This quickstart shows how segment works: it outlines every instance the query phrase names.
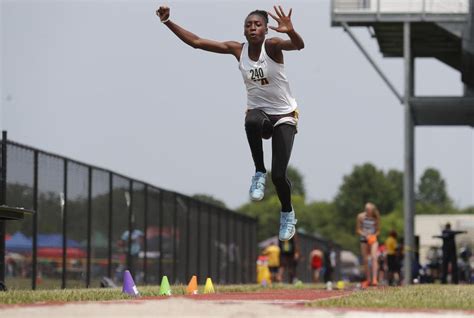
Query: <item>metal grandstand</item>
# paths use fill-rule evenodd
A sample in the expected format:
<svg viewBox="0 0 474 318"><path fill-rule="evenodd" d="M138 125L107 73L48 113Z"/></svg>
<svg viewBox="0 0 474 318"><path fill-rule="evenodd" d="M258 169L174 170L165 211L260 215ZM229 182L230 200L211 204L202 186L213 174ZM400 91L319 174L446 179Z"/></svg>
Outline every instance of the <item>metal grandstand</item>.
<svg viewBox="0 0 474 318"><path fill-rule="evenodd" d="M405 248L404 271L405 283L410 283L412 276L412 265L415 250L414 235L414 139L416 126L474 126L474 0L331 0L332 26L343 28L362 52L405 108L404 201L404 212ZM465 88L463 96L414 96L414 59L421 57L434 58L459 71ZM351 29L353 27L367 27L377 41L383 57L399 57L404 59L404 92L400 93L371 57L368 52L355 36Z"/></svg>

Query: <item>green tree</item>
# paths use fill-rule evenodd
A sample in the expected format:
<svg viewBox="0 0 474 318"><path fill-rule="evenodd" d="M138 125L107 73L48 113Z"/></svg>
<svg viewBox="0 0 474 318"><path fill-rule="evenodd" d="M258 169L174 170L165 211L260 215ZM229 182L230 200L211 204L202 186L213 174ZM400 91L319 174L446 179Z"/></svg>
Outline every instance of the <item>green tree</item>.
<svg viewBox="0 0 474 318"><path fill-rule="evenodd" d="M386 178L390 185L391 189L391 197L392 195L391 201L396 203L394 204L396 204L401 201L403 201L403 179L404 177L403 172L393 169L392 169L387 172L386 177Z"/></svg>
<svg viewBox="0 0 474 318"><path fill-rule="evenodd" d="M402 237L404 232L404 228L403 207L402 209L403 204L401 200L394 210L388 214L383 216L381 219L381 230L379 242L384 242L388 235L391 230L396 230L398 237Z"/></svg>
<svg viewBox="0 0 474 318"><path fill-rule="evenodd" d="M471 206L467 207L459 211L460 214L474 214L474 206Z"/></svg>
<svg viewBox="0 0 474 318"><path fill-rule="evenodd" d="M191 197L193 198L204 202L218 206L218 207L227 208L226 204L221 200L217 199L211 195L205 194L195 194Z"/></svg>
<svg viewBox="0 0 474 318"><path fill-rule="evenodd" d="M353 231L348 231L341 228L340 224L344 222L344 221L339 214L338 214L334 202L316 201L308 204L302 209L297 211L298 217L298 228L302 227L309 233L318 234L325 238L329 239L343 246L352 248L356 246L357 238Z"/></svg>
<svg viewBox="0 0 474 318"><path fill-rule="evenodd" d="M355 225L355 220L357 213L363 209L366 202L372 202L376 204L382 214L388 213L392 211L396 203L396 197L393 193L393 187L384 175L383 171L379 170L373 165L368 162L360 166L355 166L351 174L345 176L334 201L337 210L345 220L355 219L353 222L347 222L349 226L353 229Z"/></svg>
<svg viewBox="0 0 474 318"><path fill-rule="evenodd" d="M447 206L451 204L451 200L447 193L445 180L442 177L439 171L433 168L427 168L424 172L420 179L418 186L417 201L421 203L425 203L443 206Z"/></svg>
<svg viewBox="0 0 474 318"><path fill-rule="evenodd" d="M304 184L304 179L302 175L295 167L289 166L287 170L287 174L292 186L292 195L298 195L304 197L306 196L306 190ZM276 195L276 190L271 179L271 170L267 174L267 180L265 190L265 198L269 198L274 195Z"/></svg>
<svg viewBox="0 0 474 318"><path fill-rule="evenodd" d="M258 218L258 230L257 239L260 241L273 236L278 235L281 206L280 202L277 196L273 195L259 202L250 202L240 207L238 211L244 214ZM305 205L303 196L293 196L292 199L293 206L298 218L300 217L300 213L304 208ZM304 222L302 225L298 219L298 229L304 229Z"/></svg>

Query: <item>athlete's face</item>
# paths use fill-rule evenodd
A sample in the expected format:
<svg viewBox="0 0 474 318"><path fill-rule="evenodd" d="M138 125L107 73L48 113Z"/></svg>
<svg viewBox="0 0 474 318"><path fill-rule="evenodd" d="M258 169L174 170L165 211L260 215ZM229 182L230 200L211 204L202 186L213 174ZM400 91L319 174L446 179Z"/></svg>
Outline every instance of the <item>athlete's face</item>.
<svg viewBox="0 0 474 318"><path fill-rule="evenodd" d="M373 217L374 215L374 209L372 205L368 204L365 207L365 211L367 216L369 217Z"/></svg>
<svg viewBox="0 0 474 318"><path fill-rule="evenodd" d="M262 43L265 38L267 31L267 26L263 17L257 14L253 14L248 17L245 21L244 30L244 34L246 38L249 43Z"/></svg>

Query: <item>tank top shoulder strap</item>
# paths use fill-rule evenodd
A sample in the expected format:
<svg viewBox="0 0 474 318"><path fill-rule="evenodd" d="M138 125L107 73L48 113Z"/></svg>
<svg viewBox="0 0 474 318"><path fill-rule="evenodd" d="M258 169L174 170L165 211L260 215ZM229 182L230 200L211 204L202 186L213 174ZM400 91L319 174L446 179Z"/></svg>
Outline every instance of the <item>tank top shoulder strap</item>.
<svg viewBox="0 0 474 318"><path fill-rule="evenodd" d="M241 48L240 61L242 62L243 59L247 57L248 51L248 42L245 42L240 45L242 45Z"/></svg>

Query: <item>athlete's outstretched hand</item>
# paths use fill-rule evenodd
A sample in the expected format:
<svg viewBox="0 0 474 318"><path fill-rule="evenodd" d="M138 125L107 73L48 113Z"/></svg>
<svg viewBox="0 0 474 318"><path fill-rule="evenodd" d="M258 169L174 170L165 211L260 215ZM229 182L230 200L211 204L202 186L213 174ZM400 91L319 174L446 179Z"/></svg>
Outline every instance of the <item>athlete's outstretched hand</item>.
<svg viewBox="0 0 474 318"><path fill-rule="evenodd" d="M293 26L291 20L292 9L290 8L288 15L285 15L285 14L282 7L280 6L274 6L274 9L277 16L276 16L270 12L267 13L272 17L272 18L278 22L278 27L269 26L271 29L281 33L287 33L293 31Z"/></svg>
<svg viewBox="0 0 474 318"><path fill-rule="evenodd" d="M156 14L160 19L162 21L167 21L165 20L169 19L170 13L170 8L166 6L160 6L158 10L157 9Z"/></svg>

